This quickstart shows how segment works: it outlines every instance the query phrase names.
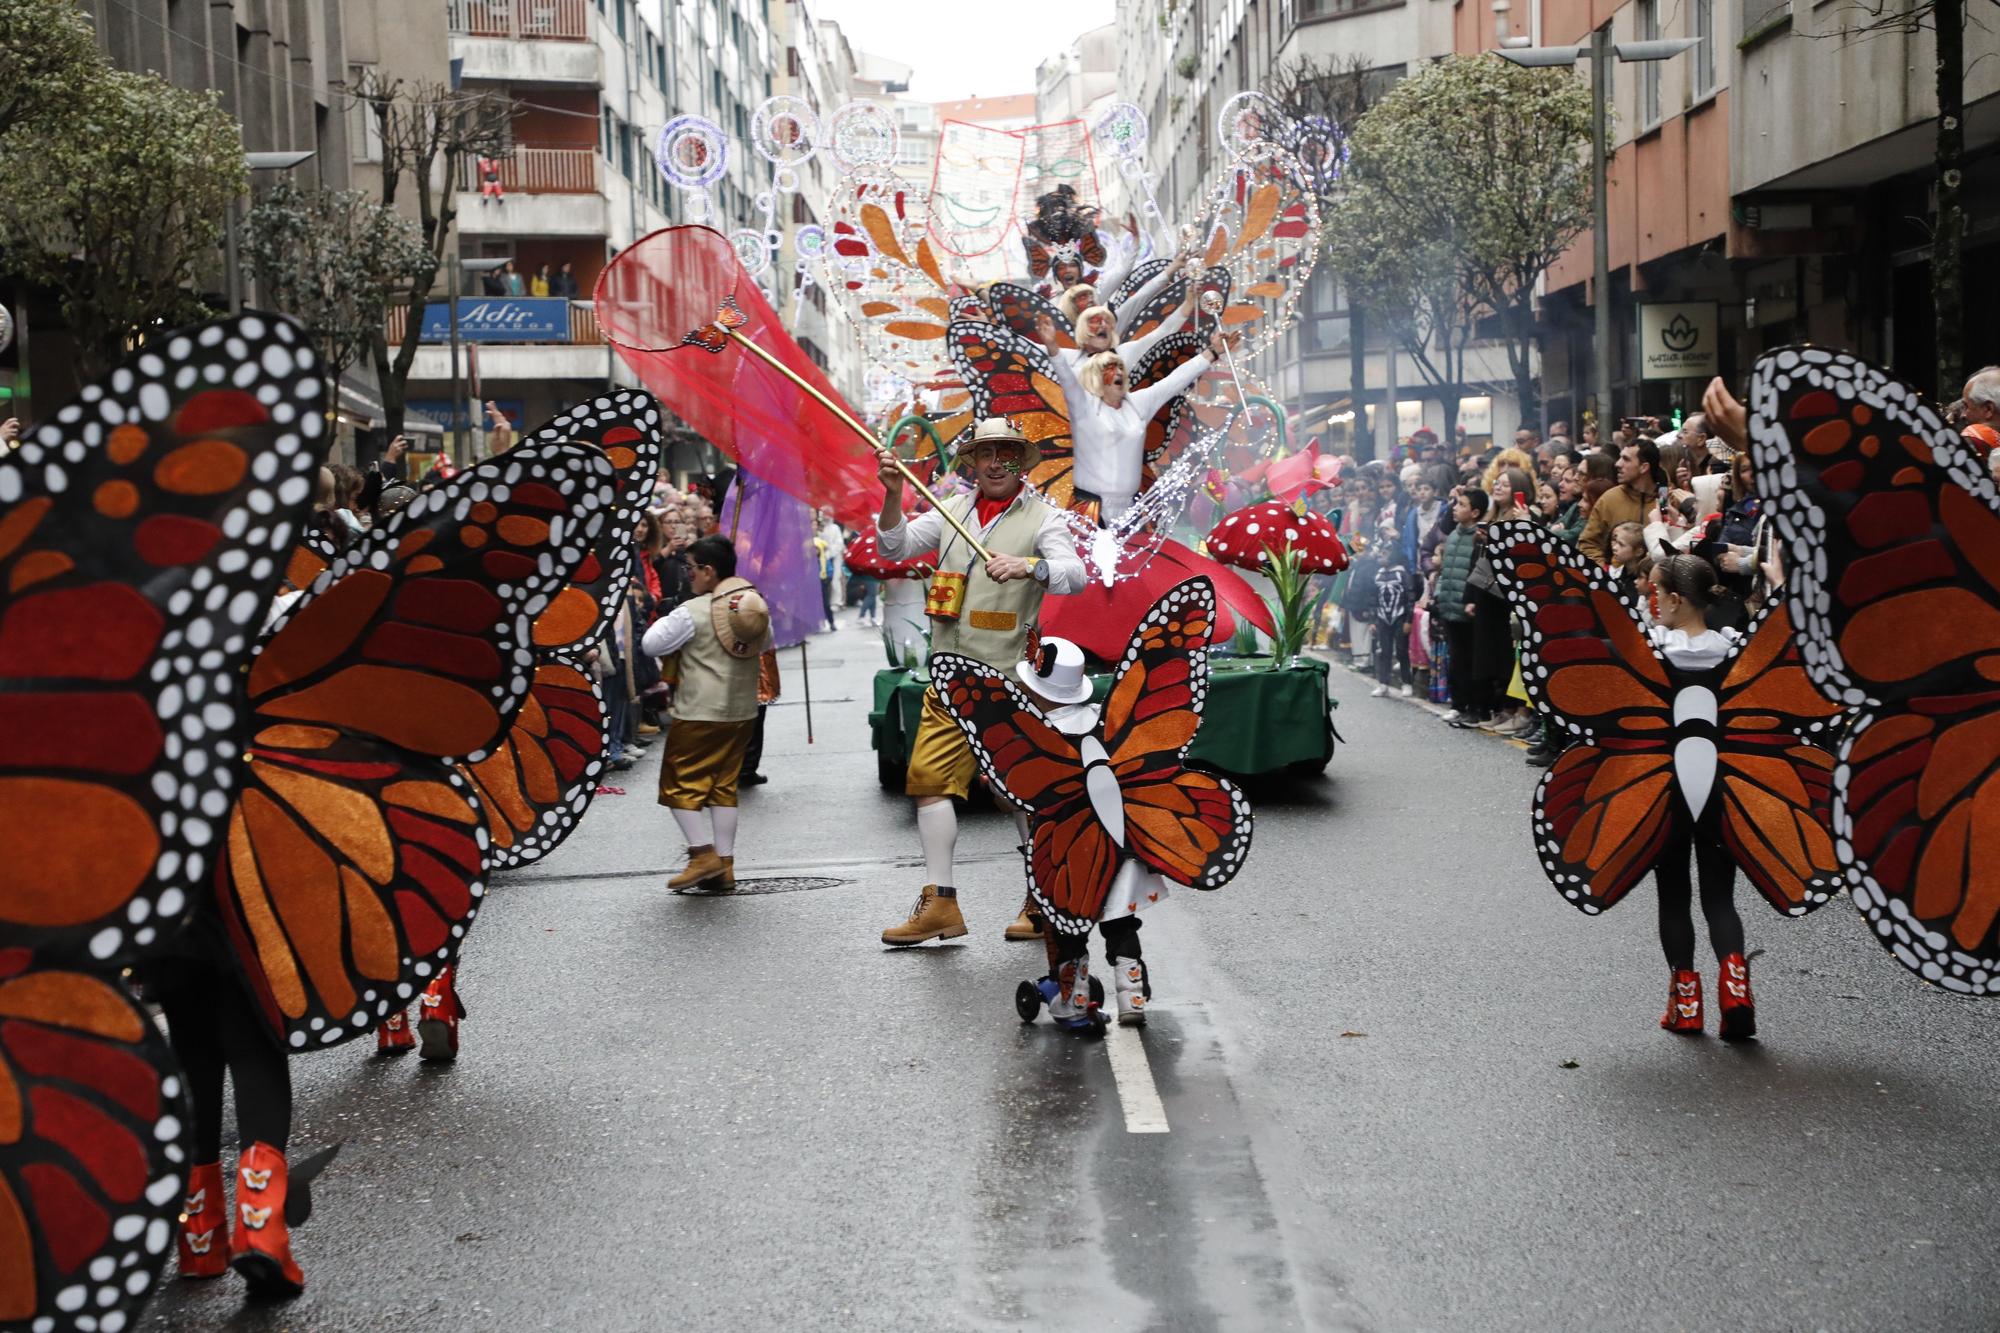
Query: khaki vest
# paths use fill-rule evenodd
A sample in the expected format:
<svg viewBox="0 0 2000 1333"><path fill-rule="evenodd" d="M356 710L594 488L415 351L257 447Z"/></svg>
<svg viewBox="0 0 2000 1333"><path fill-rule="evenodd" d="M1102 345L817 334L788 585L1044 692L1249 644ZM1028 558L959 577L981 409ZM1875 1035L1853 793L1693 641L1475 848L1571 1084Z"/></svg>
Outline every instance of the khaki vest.
<svg viewBox="0 0 2000 1333"><path fill-rule="evenodd" d="M954 652L1005 670L1023 660L1028 631L1037 617L1045 586L1033 578L996 583L986 576L983 562L947 524L938 547L938 570L967 574L964 604L958 619L931 618L932 650ZM1044 503L1024 491L981 537L990 552L1033 558L1045 511ZM976 525L976 494L947 499L951 512L969 527Z"/></svg>
<svg viewBox="0 0 2000 1333"><path fill-rule="evenodd" d="M693 618L694 635L679 651L679 681L669 715L680 720L730 722L753 720L756 715L760 661L758 653L739 659L725 651L715 633L711 593L691 598L680 607ZM744 586L742 580L730 579L727 591Z"/></svg>

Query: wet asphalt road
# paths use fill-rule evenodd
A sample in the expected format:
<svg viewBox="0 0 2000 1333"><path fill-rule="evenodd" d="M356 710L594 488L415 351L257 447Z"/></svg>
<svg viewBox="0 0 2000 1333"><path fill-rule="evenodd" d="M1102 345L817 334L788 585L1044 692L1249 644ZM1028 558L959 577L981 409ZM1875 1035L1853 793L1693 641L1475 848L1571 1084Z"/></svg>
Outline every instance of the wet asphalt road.
<svg viewBox="0 0 2000 1333"><path fill-rule="evenodd" d="M1157 1010L1140 1040L1169 1132L1129 1133L1107 1049L1014 1017L1014 984L1039 970L1039 947L1000 941L1021 892L1010 824L990 810L969 817L960 842L968 940L891 955L875 937L905 912L922 878L908 803L878 791L865 719L879 648L868 630L813 641L814 744L807 744L796 651L784 655L786 698L771 713L765 787L746 794L739 874L836 878L824 889L699 901L662 891L681 851L642 762L554 856L498 880L464 953L465 1053L454 1067L376 1059L359 1044L297 1060L297 1148L347 1141L296 1240L309 1291L291 1306L244 1307L236 1281L170 1285L142 1322L152 1329L1300 1329L1989 1330L2000 1326L2000 1010L1924 987L1871 942L1845 899L1801 923L1781 921L1742 887L1764 1040L1735 1048L1658 1031L1665 982L1647 892L1595 921L1563 905L1534 863L1525 812L1534 777L1509 743L1456 731L1336 668L1343 746L1323 780L1257 792L1256 846L1240 879L1217 894L1182 893L1147 920Z"/></svg>

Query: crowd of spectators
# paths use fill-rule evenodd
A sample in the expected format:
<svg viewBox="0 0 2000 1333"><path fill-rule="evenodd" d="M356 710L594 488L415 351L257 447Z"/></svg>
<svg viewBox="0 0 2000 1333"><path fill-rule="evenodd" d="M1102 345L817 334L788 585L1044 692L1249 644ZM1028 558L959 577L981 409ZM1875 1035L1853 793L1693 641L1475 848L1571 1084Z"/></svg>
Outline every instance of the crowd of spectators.
<svg viewBox="0 0 2000 1333"><path fill-rule="evenodd" d="M1702 405L1673 429L1654 418L1629 418L1601 439L1590 422L1578 438L1559 422L1545 439L1524 427L1504 446L1484 451L1463 447L1452 460L1428 429L1409 437L1399 462L1372 461L1350 472L1337 497L1342 538L1354 559L1325 602L1322 642L1375 674L1374 694L1425 692L1451 725L1529 741L1528 764L1546 768L1560 751L1560 741L1529 706L1519 678L1519 623L1495 585L1489 541L1495 524L1519 518L1537 524L1630 587L1641 618L1653 619L1654 568L1666 555L1681 551L1701 557L1714 569L1720 594L1704 613L1712 629L1742 629L1775 580L1774 547L1748 446L1744 407L1717 380ZM2000 367L1975 372L1950 415L2000 480Z"/></svg>

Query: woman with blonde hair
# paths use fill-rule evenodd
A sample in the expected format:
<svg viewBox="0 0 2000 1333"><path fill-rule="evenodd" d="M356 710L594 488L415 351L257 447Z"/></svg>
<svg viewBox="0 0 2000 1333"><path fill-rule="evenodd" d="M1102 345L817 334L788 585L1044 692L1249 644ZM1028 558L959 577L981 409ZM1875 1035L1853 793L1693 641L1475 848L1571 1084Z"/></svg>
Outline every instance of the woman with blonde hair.
<svg viewBox="0 0 2000 1333"><path fill-rule="evenodd" d="M1061 356L1054 358L1054 367L1068 404L1075 460L1073 484L1079 498L1098 502L1100 522L1114 520L1130 507L1140 488L1145 458L1145 431L1153 415L1170 400L1186 391L1223 356L1224 338L1212 333L1206 351L1188 358L1169 375L1142 390L1130 390L1126 363L1117 351L1102 351L1079 364Z"/></svg>

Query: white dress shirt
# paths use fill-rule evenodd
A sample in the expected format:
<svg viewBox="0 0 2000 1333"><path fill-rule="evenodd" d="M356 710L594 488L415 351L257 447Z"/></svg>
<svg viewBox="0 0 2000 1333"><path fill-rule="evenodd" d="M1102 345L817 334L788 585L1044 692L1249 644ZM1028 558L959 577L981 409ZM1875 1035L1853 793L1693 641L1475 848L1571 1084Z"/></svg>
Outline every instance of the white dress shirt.
<svg viewBox="0 0 2000 1333"><path fill-rule="evenodd" d="M690 641L695 631L695 622L684 603L658 619L646 630L641 640L641 648L645 655L656 658L663 657L678 651Z"/></svg>

